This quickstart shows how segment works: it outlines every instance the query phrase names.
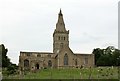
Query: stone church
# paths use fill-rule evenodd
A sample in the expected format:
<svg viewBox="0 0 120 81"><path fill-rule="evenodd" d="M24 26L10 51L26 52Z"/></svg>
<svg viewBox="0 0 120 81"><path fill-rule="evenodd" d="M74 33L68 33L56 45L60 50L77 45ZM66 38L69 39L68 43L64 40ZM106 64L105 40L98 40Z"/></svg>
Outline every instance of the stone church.
<svg viewBox="0 0 120 81"><path fill-rule="evenodd" d="M58 15L58 20L56 24L56 28L53 33L53 52L49 53L51 52L25 52L21 51L20 53L19 60L19 66L20 70L33 70L45 68L72 68L89 67L94 67L94 54L87 54L75 53L70 49L69 44L69 30L66 30L64 21L62 12L61 9Z"/></svg>

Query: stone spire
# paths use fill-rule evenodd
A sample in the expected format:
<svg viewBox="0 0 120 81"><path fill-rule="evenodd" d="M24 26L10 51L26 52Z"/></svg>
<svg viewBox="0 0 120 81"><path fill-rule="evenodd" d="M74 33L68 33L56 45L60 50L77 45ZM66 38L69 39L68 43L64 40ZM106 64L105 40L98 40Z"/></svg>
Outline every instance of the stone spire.
<svg viewBox="0 0 120 81"><path fill-rule="evenodd" d="M62 17L62 12L60 8L59 16L60 14Z"/></svg>
<svg viewBox="0 0 120 81"><path fill-rule="evenodd" d="M60 11L58 15L58 21L56 25L56 31L63 32L67 31L66 30L64 22L63 15L61 9L60 10Z"/></svg>

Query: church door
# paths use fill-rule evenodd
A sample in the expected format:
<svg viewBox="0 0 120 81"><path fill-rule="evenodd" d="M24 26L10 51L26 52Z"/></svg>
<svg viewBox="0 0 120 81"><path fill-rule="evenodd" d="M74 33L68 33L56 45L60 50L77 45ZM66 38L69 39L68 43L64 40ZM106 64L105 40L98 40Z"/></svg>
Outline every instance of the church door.
<svg viewBox="0 0 120 81"><path fill-rule="evenodd" d="M35 65L36 69L39 69L39 64L38 63Z"/></svg>

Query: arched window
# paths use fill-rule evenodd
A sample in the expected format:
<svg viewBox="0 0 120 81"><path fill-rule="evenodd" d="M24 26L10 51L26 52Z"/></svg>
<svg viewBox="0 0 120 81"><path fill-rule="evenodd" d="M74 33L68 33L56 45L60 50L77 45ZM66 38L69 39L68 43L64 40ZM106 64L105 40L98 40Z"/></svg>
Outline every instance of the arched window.
<svg viewBox="0 0 120 81"><path fill-rule="evenodd" d="M65 41L65 36L64 39Z"/></svg>
<svg viewBox="0 0 120 81"><path fill-rule="evenodd" d="M88 58L86 56L84 63L84 64L88 64Z"/></svg>
<svg viewBox="0 0 120 81"><path fill-rule="evenodd" d="M50 59L48 62L48 67L52 67L52 61Z"/></svg>
<svg viewBox="0 0 120 81"><path fill-rule="evenodd" d="M25 59L24 62L24 67L29 67L29 60Z"/></svg>
<svg viewBox="0 0 120 81"><path fill-rule="evenodd" d="M63 48L63 43L62 44L61 42L60 47Z"/></svg>
<svg viewBox="0 0 120 81"><path fill-rule="evenodd" d="M77 59L75 59L75 65L77 65Z"/></svg>
<svg viewBox="0 0 120 81"><path fill-rule="evenodd" d="M37 57L41 57L41 55L39 54L37 54Z"/></svg>
<svg viewBox="0 0 120 81"><path fill-rule="evenodd" d="M30 53L25 54L28 56L30 56Z"/></svg>
<svg viewBox="0 0 120 81"><path fill-rule="evenodd" d="M61 40L63 40L63 37L61 37Z"/></svg>
<svg viewBox="0 0 120 81"><path fill-rule="evenodd" d="M64 65L68 65L68 56L69 55L65 54L64 59Z"/></svg>
<svg viewBox="0 0 120 81"><path fill-rule="evenodd" d="M59 35L58 40L60 40L60 36Z"/></svg>

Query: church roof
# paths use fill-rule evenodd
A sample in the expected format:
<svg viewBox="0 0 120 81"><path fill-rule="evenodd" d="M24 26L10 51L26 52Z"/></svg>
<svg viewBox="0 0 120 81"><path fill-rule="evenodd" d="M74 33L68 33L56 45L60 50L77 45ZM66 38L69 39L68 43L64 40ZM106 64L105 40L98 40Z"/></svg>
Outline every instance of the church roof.
<svg viewBox="0 0 120 81"><path fill-rule="evenodd" d="M76 55L91 55L93 54L87 53L73 53Z"/></svg>
<svg viewBox="0 0 120 81"><path fill-rule="evenodd" d="M20 53L27 53L34 54L32 53L39 54L55 54L51 52L24 52L20 51Z"/></svg>

